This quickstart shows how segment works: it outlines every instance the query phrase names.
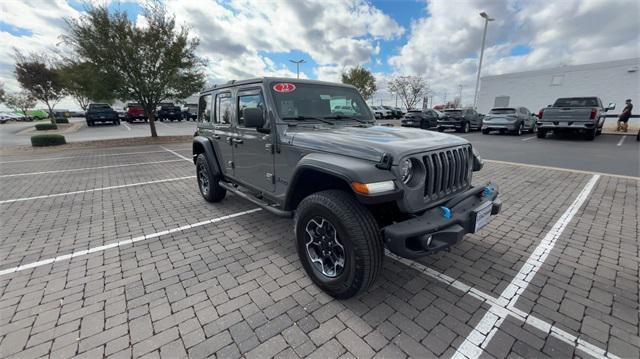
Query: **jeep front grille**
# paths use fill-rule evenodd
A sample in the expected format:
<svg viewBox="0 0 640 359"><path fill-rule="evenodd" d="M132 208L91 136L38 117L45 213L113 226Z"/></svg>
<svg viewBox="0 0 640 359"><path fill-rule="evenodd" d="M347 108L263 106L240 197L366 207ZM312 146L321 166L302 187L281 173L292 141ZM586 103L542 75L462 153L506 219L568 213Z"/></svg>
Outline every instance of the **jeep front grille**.
<svg viewBox="0 0 640 359"><path fill-rule="evenodd" d="M436 151L429 153L423 157L426 173L424 193L425 200L431 201L440 199L451 194L456 193L465 189L470 185L472 162L472 151L470 146L462 146Z"/></svg>

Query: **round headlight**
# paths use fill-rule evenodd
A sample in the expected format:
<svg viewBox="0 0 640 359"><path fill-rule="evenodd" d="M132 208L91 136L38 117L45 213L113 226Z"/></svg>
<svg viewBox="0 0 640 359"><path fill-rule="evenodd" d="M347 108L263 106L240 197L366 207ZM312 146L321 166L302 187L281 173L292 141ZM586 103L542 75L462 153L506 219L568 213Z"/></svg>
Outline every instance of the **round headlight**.
<svg viewBox="0 0 640 359"><path fill-rule="evenodd" d="M401 163L400 168L400 170L402 182L406 184L412 179L413 173L413 167L411 159L406 159Z"/></svg>

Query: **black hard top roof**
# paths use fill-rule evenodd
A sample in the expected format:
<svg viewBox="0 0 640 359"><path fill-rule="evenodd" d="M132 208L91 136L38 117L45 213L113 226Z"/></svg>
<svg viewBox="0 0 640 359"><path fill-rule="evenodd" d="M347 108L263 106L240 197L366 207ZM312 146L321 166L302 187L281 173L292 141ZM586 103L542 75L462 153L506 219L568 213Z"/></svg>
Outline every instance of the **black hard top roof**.
<svg viewBox="0 0 640 359"><path fill-rule="evenodd" d="M210 92L214 90L249 84L257 83L261 83L265 84L273 82L282 82L301 83L308 84L325 85L346 87L350 88L354 88L353 86L346 84L325 81L302 79L289 78L281 77L259 77L261 78L256 78L241 80L233 80L228 82L224 84L216 85L201 92L202 93Z"/></svg>

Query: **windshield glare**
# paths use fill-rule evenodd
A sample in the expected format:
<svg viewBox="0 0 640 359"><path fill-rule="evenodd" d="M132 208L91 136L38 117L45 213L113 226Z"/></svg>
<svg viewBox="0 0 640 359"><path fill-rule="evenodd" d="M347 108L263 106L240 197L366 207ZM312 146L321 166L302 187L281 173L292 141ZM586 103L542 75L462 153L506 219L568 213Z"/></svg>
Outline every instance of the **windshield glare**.
<svg viewBox="0 0 640 359"><path fill-rule="evenodd" d="M492 114L514 114L516 113L515 109L511 108L506 108L502 109L493 109L489 112Z"/></svg>
<svg viewBox="0 0 640 359"><path fill-rule="evenodd" d="M305 117L322 118L343 116L356 118L360 120L371 121L371 114L367 106L358 92L354 89L345 87L311 84L296 83L295 91L287 92L278 92L271 89L278 114L282 119L292 119Z"/></svg>

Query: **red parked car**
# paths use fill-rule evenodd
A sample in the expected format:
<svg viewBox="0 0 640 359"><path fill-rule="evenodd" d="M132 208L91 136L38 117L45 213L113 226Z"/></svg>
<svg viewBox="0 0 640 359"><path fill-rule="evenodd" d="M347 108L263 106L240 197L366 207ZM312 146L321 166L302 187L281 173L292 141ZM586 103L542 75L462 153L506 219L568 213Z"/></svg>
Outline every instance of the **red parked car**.
<svg viewBox="0 0 640 359"><path fill-rule="evenodd" d="M126 113L125 116L125 120L129 123L139 120L146 122L149 121L145 114L143 108L140 104L136 103L127 103L125 109Z"/></svg>

